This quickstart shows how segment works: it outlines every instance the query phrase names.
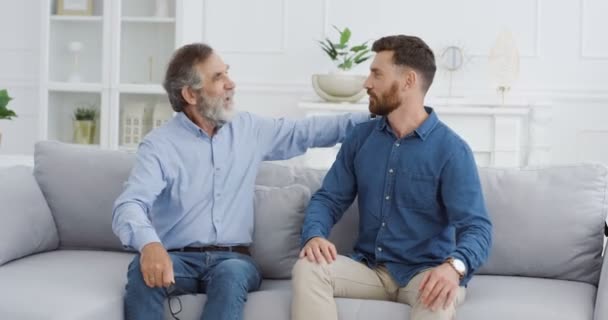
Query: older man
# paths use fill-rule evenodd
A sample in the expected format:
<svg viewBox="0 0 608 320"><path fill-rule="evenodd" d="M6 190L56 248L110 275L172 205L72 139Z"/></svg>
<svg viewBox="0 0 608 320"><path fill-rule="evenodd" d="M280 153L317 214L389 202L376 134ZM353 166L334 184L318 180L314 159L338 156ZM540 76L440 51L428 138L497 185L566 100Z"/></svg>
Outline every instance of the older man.
<svg viewBox="0 0 608 320"><path fill-rule="evenodd" d="M163 302L170 295L188 293L206 293L208 298L200 319L241 319L248 292L258 288L261 281L260 270L249 255L248 246L252 242L254 184L259 164L263 161L285 159L302 154L310 147L327 147L341 141L352 126L367 120L367 113L332 117L316 117L293 121L282 119L267 119L248 113L237 113L233 108L234 83L228 75L228 67L208 45L191 43L177 50L168 66L164 84L176 116L164 126L148 134L139 146L135 164L124 191L115 202L113 217L113 230L124 245L140 251L129 267L125 301L125 315L128 320L143 319L147 320L162 319L164 313Z"/></svg>

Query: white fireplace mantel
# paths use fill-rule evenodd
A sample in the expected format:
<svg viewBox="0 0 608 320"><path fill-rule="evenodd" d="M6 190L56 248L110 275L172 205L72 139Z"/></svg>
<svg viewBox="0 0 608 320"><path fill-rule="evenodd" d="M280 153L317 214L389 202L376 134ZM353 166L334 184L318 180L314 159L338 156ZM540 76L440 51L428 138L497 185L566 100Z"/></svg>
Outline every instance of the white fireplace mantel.
<svg viewBox="0 0 608 320"><path fill-rule="evenodd" d="M499 104L481 100L449 99L427 99L426 104L433 107L440 119L455 131L469 144L475 155L478 166L517 167L546 164L549 159L550 146L547 134L547 127L551 120L551 105L547 103L529 103L524 101L515 103ZM297 105L305 111L306 116L363 111L368 111L368 103L331 103L316 101L302 101ZM326 169L330 167L334 160L339 147L334 148L312 149L306 155L305 162L307 166Z"/></svg>

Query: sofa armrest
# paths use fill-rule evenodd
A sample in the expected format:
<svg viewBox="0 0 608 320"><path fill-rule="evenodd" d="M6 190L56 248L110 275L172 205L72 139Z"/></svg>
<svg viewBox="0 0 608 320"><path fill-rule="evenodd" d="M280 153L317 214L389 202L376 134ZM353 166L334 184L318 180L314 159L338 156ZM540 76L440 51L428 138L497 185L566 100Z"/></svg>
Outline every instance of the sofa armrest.
<svg viewBox="0 0 608 320"><path fill-rule="evenodd" d="M608 255L605 249L600 277L597 291L594 318L596 320L608 319Z"/></svg>
<svg viewBox="0 0 608 320"><path fill-rule="evenodd" d="M32 173L32 168L23 166L8 167L0 170L0 266L6 263L32 254L57 249L59 241L58 235L54 220L50 210L37 182Z"/></svg>

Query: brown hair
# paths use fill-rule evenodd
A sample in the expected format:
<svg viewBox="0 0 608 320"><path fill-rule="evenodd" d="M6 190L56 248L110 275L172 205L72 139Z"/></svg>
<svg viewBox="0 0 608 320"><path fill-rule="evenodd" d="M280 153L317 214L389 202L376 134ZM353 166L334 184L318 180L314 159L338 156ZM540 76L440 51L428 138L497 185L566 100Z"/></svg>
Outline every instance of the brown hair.
<svg viewBox="0 0 608 320"><path fill-rule="evenodd" d="M193 43L181 47L174 53L168 65L163 85L168 95L169 100L175 112L181 112L187 104L183 97L181 92L183 87L191 87L199 90L202 86L202 80L199 75L196 65L205 62L208 57L213 53L213 49L208 45L201 43Z"/></svg>
<svg viewBox="0 0 608 320"><path fill-rule="evenodd" d="M422 88L426 94L433 81L436 70L435 58L433 52L425 42L418 37L403 35L395 35L381 38L374 42L372 48L373 52L389 51L393 51L393 61L395 65L409 67L421 73L423 79Z"/></svg>

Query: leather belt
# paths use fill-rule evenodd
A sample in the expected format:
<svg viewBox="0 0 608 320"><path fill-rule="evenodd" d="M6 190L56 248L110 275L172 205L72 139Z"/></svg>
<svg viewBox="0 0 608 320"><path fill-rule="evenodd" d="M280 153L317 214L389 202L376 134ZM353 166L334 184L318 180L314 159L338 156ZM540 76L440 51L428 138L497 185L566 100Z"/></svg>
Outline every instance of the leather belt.
<svg viewBox="0 0 608 320"><path fill-rule="evenodd" d="M167 250L170 252L226 252L235 252L240 253L246 255L250 255L249 248L246 246L206 246L202 247L187 247Z"/></svg>

